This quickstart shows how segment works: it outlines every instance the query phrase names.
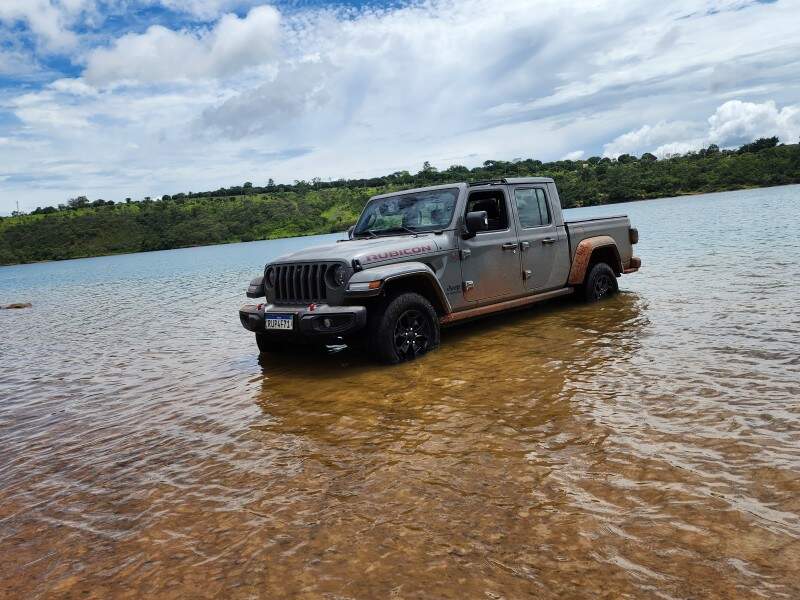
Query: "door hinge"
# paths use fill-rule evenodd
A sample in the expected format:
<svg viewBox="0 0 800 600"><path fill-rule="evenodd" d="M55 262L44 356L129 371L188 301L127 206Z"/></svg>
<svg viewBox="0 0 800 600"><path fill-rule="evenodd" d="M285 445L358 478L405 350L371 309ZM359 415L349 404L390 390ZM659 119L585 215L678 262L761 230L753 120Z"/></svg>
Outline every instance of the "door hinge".
<svg viewBox="0 0 800 600"><path fill-rule="evenodd" d="M522 251L526 250L530 248L530 242L526 241L522 241L521 243L520 241L520 247Z"/></svg>
<svg viewBox="0 0 800 600"><path fill-rule="evenodd" d="M463 286L464 292L467 292L471 290L475 287L474 281L470 280L467 280L463 282Z"/></svg>
<svg viewBox="0 0 800 600"><path fill-rule="evenodd" d="M462 249L461 252L460 257L461 255L461 260L465 260L470 257L471 253L471 250L467 249Z"/></svg>
<svg viewBox="0 0 800 600"><path fill-rule="evenodd" d="M532 277L532 271L530 270L524 270L522 274L523 281L524 280L526 280Z"/></svg>

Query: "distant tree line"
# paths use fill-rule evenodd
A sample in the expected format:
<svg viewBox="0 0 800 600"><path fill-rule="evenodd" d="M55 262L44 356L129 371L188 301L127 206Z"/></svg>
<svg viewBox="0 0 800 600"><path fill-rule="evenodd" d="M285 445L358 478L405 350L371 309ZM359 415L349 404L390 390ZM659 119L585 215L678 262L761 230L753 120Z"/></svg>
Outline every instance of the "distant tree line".
<svg viewBox="0 0 800 600"><path fill-rule="evenodd" d="M14 213L11 217L0 218L0 265L243 241L341 231L354 222L365 202L374 194L420 186L521 176L550 176L556 180L564 207L586 206L676 195L800 183L800 144L780 145L777 137L759 139L736 150L721 149L713 145L695 152L661 159L647 152L640 157L624 154L615 160L595 156L584 160L564 160L545 163L534 159L507 161L488 160L472 169L457 164L440 171L426 162L418 173L399 171L379 178L297 181L292 184L277 184L270 178L265 186L255 186L251 183L211 191L181 193L136 201L126 197L122 202L77 196L58 206L38 208L29 214Z"/></svg>

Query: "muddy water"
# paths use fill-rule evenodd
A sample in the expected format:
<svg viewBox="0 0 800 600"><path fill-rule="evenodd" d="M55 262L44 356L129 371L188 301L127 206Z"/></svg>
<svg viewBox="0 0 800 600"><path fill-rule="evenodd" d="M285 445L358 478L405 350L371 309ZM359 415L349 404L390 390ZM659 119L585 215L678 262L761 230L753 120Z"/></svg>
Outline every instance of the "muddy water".
<svg viewBox="0 0 800 600"><path fill-rule="evenodd" d="M617 205L573 212L571 216L628 212L641 231L642 273L622 279L622 294L594 307L563 301L449 330L438 353L397 368L376 367L351 351L257 360L252 339L239 326L236 312L245 283L269 257L314 240L284 240L0 269L0 302L33 301L33 309L0 313L0 598L524 598L800 598L800 286L800 186Z"/></svg>

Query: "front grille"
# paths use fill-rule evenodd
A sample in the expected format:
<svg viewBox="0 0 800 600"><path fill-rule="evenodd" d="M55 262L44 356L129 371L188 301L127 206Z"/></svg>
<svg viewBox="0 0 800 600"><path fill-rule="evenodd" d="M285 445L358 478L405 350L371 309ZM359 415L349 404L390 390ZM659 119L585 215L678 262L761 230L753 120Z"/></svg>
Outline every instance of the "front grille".
<svg viewBox="0 0 800 600"><path fill-rule="evenodd" d="M275 287L275 303L295 304L317 302L321 302L327 300L327 287L325 278L327 271L335 267L337 263L312 263L308 264L299 264L277 265L271 266L276 270Z"/></svg>

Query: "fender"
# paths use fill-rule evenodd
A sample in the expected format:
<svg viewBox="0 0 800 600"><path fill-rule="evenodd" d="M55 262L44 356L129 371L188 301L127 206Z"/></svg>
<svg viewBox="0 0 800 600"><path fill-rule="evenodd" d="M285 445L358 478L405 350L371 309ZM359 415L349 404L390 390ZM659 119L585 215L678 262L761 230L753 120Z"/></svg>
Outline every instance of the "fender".
<svg viewBox="0 0 800 600"><path fill-rule="evenodd" d="M438 279L432 269L426 264L416 261L400 262L367 269L357 272L350 278L347 288L347 297L363 297L376 296L383 292L387 283L401 279L406 279L412 277L424 277L432 286L446 313L450 313L452 309ZM374 287L368 287L370 283Z"/></svg>
<svg viewBox="0 0 800 600"><path fill-rule="evenodd" d="M569 275L568 282L569 285L579 285L583 283L591 257L596 249L611 247L616 257L616 264L609 265L619 273L623 272L618 248L614 239L610 236L596 236L581 240L576 248Z"/></svg>
<svg viewBox="0 0 800 600"><path fill-rule="evenodd" d="M246 292L247 298L259 298L265 296L264 277L260 276L251 280L251 281Z"/></svg>

